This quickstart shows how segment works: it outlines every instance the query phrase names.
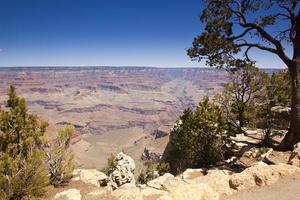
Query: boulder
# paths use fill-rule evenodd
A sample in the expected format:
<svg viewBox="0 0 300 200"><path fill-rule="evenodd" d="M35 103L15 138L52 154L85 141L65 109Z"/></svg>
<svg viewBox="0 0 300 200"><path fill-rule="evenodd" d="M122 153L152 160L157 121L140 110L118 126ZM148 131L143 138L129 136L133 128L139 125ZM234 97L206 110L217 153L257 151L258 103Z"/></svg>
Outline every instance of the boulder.
<svg viewBox="0 0 300 200"><path fill-rule="evenodd" d="M294 165L295 166L300 167L300 143L299 143L294 146L294 150L293 150L289 159L288 164Z"/></svg>
<svg viewBox="0 0 300 200"><path fill-rule="evenodd" d="M289 107L279 106L275 106L271 108L271 113L273 120L273 125L276 125L276 129L287 129L289 126L290 118L290 114L291 108Z"/></svg>
<svg viewBox="0 0 300 200"><path fill-rule="evenodd" d="M182 179L187 182L195 180L195 179L203 177L206 173L205 170L201 169L186 169L182 174Z"/></svg>
<svg viewBox="0 0 300 200"><path fill-rule="evenodd" d="M273 183L277 182L280 177L300 172L300 169L297 167L285 164L279 163L280 164L272 165L258 164L248 168L243 171L243 172L235 174L230 177L229 184L232 189L237 190L241 190L255 186L261 186L275 184Z"/></svg>
<svg viewBox="0 0 300 200"><path fill-rule="evenodd" d="M69 200L81 200L81 195L79 190L77 189L70 189L66 190L62 192L56 194L54 198L55 199L67 198Z"/></svg>
<svg viewBox="0 0 300 200"><path fill-rule="evenodd" d="M113 191L111 194L113 197L119 200L143 200L140 190L140 189L133 184L127 184L129 183L125 184Z"/></svg>
<svg viewBox="0 0 300 200"><path fill-rule="evenodd" d="M181 199L197 200L201 199L202 200L218 200L220 195L207 184L203 183L187 183L183 181L180 178L176 177L178 178L168 179L166 180L163 186L163 190L168 191L170 197L174 200L183 200Z"/></svg>
<svg viewBox="0 0 300 200"><path fill-rule="evenodd" d="M164 190L159 190L154 188L148 187L147 187L143 189L142 188L141 192L143 199L149 199L166 200L172 200L172 198L170 197L168 192Z"/></svg>
<svg viewBox="0 0 300 200"><path fill-rule="evenodd" d="M159 190L163 188L163 186L168 179L172 179L175 177L172 174L168 173L164 174L164 175L152 180L148 182L147 181L147 186L157 189L159 189Z"/></svg>
<svg viewBox="0 0 300 200"><path fill-rule="evenodd" d="M205 183L206 183L213 189L221 195L231 195L234 191L230 188L229 183L230 176L232 173L232 172L227 170L223 170L213 169L214 170L209 170L206 176L204 176L202 182Z"/></svg>
<svg viewBox="0 0 300 200"><path fill-rule="evenodd" d="M112 187L115 188L119 187L124 184L134 182L134 175L135 165L134 161L131 157L127 155L122 152L120 152L120 153L116 155L114 162L116 163L116 169L112 172L110 176L110 180L112 183Z"/></svg>
<svg viewBox="0 0 300 200"><path fill-rule="evenodd" d="M105 183L106 181L106 184L109 180L107 176L103 173L95 169L78 169L72 174L78 174L79 180L85 183L91 184L95 186L99 187ZM75 177L76 179L76 176Z"/></svg>

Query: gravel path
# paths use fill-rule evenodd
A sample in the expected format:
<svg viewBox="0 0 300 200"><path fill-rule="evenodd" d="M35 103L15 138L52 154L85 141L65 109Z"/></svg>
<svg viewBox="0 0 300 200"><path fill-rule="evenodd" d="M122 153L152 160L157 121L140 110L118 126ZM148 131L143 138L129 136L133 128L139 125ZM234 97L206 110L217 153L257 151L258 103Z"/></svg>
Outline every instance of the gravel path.
<svg viewBox="0 0 300 200"><path fill-rule="evenodd" d="M271 186L267 186L258 188L258 187L246 191L242 191L235 194L227 197L221 198L221 200L300 200L300 174L297 175L292 177L287 177L280 179L280 181L275 184Z"/></svg>

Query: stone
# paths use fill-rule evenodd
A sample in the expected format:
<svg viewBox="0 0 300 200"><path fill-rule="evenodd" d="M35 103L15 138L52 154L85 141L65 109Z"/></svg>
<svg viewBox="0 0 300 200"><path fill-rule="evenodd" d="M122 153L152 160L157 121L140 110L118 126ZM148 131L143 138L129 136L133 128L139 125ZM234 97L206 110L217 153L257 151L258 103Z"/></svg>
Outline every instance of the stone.
<svg viewBox="0 0 300 200"><path fill-rule="evenodd" d="M134 175L135 165L134 161L131 157L127 155L122 152L120 152L120 153L116 155L114 162L116 163L116 169L111 173L110 177L110 181L113 182L112 185L113 188L115 188L119 187L124 184L134 182Z"/></svg>
<svg viewBox="0 0 300 200"><path fill-rule="evenodd" d="M204 183L209 185L210 187L221 195L230 195L235 191L230 188L229 183L230 176L232 173L232 172L227 170L211 169L212 170L208 170L206 175L195 180L196 183Z"/></svg>
<svg viewBox="0 0 300 200"><path fill-rule="evenodd" d="M81 200L81 195L79 190L77 189L70 189L66 190L62 192L56 194L54 198L55 199L63 198L64 197L68 199L69 200Z"/></svg>
<svg viewBox="0 0 300 200"><path fill-rule="evenodd" d="M254 147L244 153L243 156L247 158L251 158L249 159L253 158L257 158L260 154L260 152L258 148Z"/></svg>
<svg viewBox="0 0 300 200"><path fill-rule="evenodd" d="M164 183L169 179L173 179L175 177L172 174L168 173L164 174L164 175L152 180L148 182L147 181L147 186L157 189L159 189L159 190L163 188Z"/></svg>
<svg viewBox="0 0 300 200"><path fill-rule="evenodd" d="M111 193L112 196L119 200L143 200L141 193L139 188L134 186L135 185L129 184L124 184L122 187L118 188Z"/></svg>
<svg viewBox="0 0 300 200"><path fill-rule="evenodd" d="M237 190L242 190L248 188L256 186L254 178L251 174L242 173L244 174L238 174L232 175L232 176L229 181L229 185L232 189Z"/></svg>
<svg viewBox="0 0 300 200"><path fill-rule="evenodd" d="M232 175L229 180L229 184L232 189L237 190L241 190L255 186L258 186L271 185L278 181L280 177L289 175L300 172L300 168L293 166L285 164L280 163L275 165L270 165L258 164L248 168L243 171L243 172Z"/></svg>
<svg viewBox="0 0 300 200"><path fill-rule="evenodd" d="M205 170L201 169L186 169L182 174L182 179L187 182L191 180L195 180L194 179L203 177L205 174Z"/></svg>
<svg viewBox="0 0 300 200"><path fill-rule="evenodd" d="M141 192L143 199L149 199L166 200L172 200L172 198L170 197L168 192L164 190L159 190L154 188L148 187L147 187L143 189L142 188Z"/></svg>
<svg viewBox="0 0 300 200"><path fill-rule="evenodd" d="M181 199L197 200L201 199L202 200L218 200L220 195L207 184L203 183L187 183L183 181L179 177L171 179L167 179L163 186L163 190L168 191L170 197L174 200L183 200Z"/></svg>
<svg viewBox="0 0 300 200"><path fill-rule="evenodd" d="M294 146L294 150L293 150L289 159L288 164L290 164L294 166L300 167L300 143L299 143Z"/></svg>
<svg viewBox="0 0 300 200"><path fill-rule="evenodd" d="M99 187L105 182L107 183L109 180L107 176L102 172L99 171L95 169L82 169L77 173L79 173L80 181L91 184L97 187Z"/></svg>

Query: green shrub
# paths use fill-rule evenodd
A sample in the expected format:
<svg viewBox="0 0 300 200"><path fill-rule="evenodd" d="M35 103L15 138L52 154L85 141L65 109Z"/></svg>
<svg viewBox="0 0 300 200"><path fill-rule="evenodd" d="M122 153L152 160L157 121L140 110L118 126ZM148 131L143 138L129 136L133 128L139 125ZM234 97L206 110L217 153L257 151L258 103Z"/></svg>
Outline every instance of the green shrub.
<svg viewBox="0 0 300 200"><path fill-rule="evenodd" d="M226 127L226 121L222 110L219 106L212 102L207 98L204 98L199 104L195 112L189 109L185 110L183 114L178 121L178 122L171 131L169 146L169 150L165 151L166 156L164 154L165 161L169 163L171 172L176 174L188 168L203 167L207 167L217 162L223 158L223 152L222 148L225 140L227 138Z"/></svg>
<svg viewBox="0 0 300 200"><path fill-rule="evenodd" d="M74 132L74 128L72 125L68 125L59 130L57 137L51 144L49 143L47 148L45 148L47 159L48 168L50 173L50 183L55 186L58 186L63 185L69 182L72 177L72 173L74 169L74 166L72 162L74 157L72 153L71 153L69 149L70 143L71 138Z"/></svg>
<svg viewBox="0 0 300 200"><path fill-rule="evenodd" d="M116 168L116 164L117 165L115 161L115 156L114 154L110 154L110 155L107 159L107 166L100 170L102 171L102 172L109 176Z"/></svg>
<svg viewBox="0 0 300 200"><path fill-rule="evenodd" d="M277 105L290 106L291 98L291 83L288 70L282 70L282 71L272 74L268 88L268 96L271 101L271 105Z"/></svg>
<svg viewBox="0 0 300 200"><path fill-rule="evenodd" d="M27 106L25 100L17 96L15 92L15 88L11 86L8 94L9 98L6 104L7 108L4 110L0 109L0 194L3 199L15 200L26 199L31 199L43 195L44 189L48 184L48 173L44 161L45 155L42 149L45 130L48 124L40 120L35 116L28 113Z"/></svg>
<svg viewBox="0 0 300 200"><path fill-rule="evenodd" d="M138 178L138 182L142 184L144 184L158 177L159 176L161 176L170 171L170 168L168 163L156 163L152 161L146 161L144 164L145 170L144 168Z"/></svg>
<svg viewBox="0 0 300 200"><path fill-rule="evenodd" d="M240 133L243 127L247 127L254 128L256 125L256 116L258 112L257 108L259 104L265 103L267 94L267 87L269 79L267 73L263 72L251 64L247 64L241 67L234 71L229 71L229 82L224 85L224 91L219 95L217 97L218 102L226 112L226 117L230 123L232 128L231 131L234 131L236 133Z"/></svg>

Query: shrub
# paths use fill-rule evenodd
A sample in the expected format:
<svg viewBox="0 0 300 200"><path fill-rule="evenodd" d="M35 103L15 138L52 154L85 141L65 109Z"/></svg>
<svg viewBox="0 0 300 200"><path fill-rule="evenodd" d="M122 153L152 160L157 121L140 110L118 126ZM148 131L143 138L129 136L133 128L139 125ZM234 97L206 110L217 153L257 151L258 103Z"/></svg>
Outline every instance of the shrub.
<svg viewBox="0 0 300 200"><path fill-rule="evenodd" d="M138 178L138 182L142 184L144 184L160 176L161 176L170 171L170 168L168 163L156 163L152 161L146 161L144 164L145 168L141 173Z"/></svg>
<svg viewBox="0 0 300 200"><path fill-rule="evenodd" d="M74 169L74 166L72 162L73 160L73 155L70 151L69 149L70 143L71 138L74 132L74 128L72 125L68 125L59 130L57 137L53 142L52 144L48 143L47 148L45 148L47 159L48 168L50 173L50 183L55 186L59 186L68 183L69 181L72 177L72 173Z"/></svg>
<svg viewBox="0 0 300 200"><path fill-rule="evenodd" d="M24 99L16 95L15 88L11 86L8 94L9 98L6 104L7 108L6 110L0 109L0 194L3 199L15 200L24 199L32 199L40 196L44 193L44 189L48 184L48 173L44 161L45 155L42 149L45 130L48 124L40 120L35 116L28 113L27 106Z"/></svg>
<svg viewBox="0 0 300 200"><path fill-rule="evenodd" d="M277 105L290 106L291 98L291 83L289 75L288 70L283 70L273 74L272 75L270 79L270 83L268 87L268 96L271 101L271 105Z"/></svg>
<svg viewBox="0 0 300 200"><path fill-rule="evenodd" d="M217 96L218 101L223 108L226 112L226 116L232 126L232 130L238 133L242 130L243 127L256 127L256 115L258 112L257 108L259 104L264 103L266 99L267 88L268 80L268 75L252 65L253 64L247 64L241 67L234 71L229 71L229 83L224 84L224 89L223 93Z"/></svg>
<svg viewBox="0 0 300 200"><path fill-rule="evenodd" d="M222 109L217 105L206 97L199 104L195 111L188 109L186 109L172 130L170 135L169 150L165 151L166 156L164 154L165 161L169 163L171 172L176 174L188 168L201 167L207 167L215 163L223 158L223 152L222 148L224 142L227 137L226 128L226 121Z"/></svg>
<svg viewBox="0 0 300 200"><path fill-rule="evenodd" d="M107 166L102 169L101 171L107 175L109 176L116 168L115 156L114 154L110 154L110 155L107 159Z"/></svg>

